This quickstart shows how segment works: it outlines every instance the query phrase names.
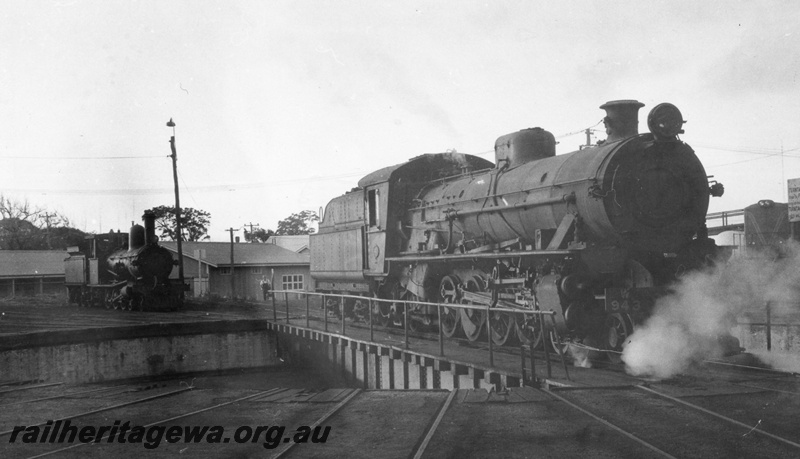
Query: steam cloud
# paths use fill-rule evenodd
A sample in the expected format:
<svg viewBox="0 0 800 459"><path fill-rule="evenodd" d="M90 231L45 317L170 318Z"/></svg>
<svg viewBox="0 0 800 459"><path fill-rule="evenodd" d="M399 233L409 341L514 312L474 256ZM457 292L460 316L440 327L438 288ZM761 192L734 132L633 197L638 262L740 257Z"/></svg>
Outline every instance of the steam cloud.
<svg viewBox="0 0 800 459"><path fill-rule="evenodd" d="M631 335L622 355L628 373L635 376L648 376L662 379L671 377L687 369L692 363L702 359L720 357L725 349L721 337L728 336L735 325L737 316L746 310L763 311L766 303L770 302L773 314L778 315L793 312L797 313L800 300L800 247L796 244L786 247L787 257L777 261L766 255L752 258L736 258L707 271L692 273L683 277L673 288L673 293L659 299L655 306L653 315Z"/></svg>

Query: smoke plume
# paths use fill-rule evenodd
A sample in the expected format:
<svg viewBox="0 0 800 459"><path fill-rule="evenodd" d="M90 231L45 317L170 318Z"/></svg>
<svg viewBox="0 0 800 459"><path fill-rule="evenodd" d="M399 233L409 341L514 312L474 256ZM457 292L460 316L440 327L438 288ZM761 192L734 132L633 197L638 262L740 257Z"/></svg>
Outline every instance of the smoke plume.
<svg viewBox="0 0 800 459"><path fill-rule="evenodd" d="M643 324L638 326L626 345L622 357L628 373L637 376L647 376L664 379L673 376L687 369L692 363L703 359L720 357L730 344L730 331L736 324L736 317L746 311L764 311L765 303L770 302L773 314L784 314L788 312L798 312L800 273L800 252L796 244L785 249L786 258L775 260L774 254L735 258L712 269L685 275L671 288L672 293L659 299L656 304L652 316Z"/></svg>

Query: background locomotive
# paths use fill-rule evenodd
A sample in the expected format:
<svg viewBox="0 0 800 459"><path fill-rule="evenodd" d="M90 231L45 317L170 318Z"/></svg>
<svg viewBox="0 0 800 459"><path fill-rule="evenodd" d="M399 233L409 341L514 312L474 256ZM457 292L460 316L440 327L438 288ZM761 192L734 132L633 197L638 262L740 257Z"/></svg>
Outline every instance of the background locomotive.
<svg viewBox="0 0 800 459"><path fill-rule="evenodd" d="M672 104L659 104L648 115L649 134L638 134L638 109L644 105L631 99L602 104L608 138L599 144L556 157L554 136L541 128L527 129L500 137L495 144L495 164L478 157L459 153L423 154L404 163L373 172L360 180L356 189L329 202L315 234L311 236L311 273L318 291L444 303L464 303L521 310L554 310L560 333L573 341L618 351L637 323L644 321L659 294L683 272L703 266L716 255L716 245L708 237L705 222L710 196L721 196L722 184L711 183L693 149L678 139L684 122L680 111ZM529 344L541 341L537 315L495 313L453 308L444 310L440 326L447 337L462 333L474 341L487 329L496 345L515 337ZM381 324L402 323L402 304L377 302L372 314ZM410 326L436 324L437 309L422 305L409 307ZM364 316L366 302L357 301L347 306L357 316Z"/></svg>
<svg viewBox="0 0 800 459"><path fill-rule="evenodd" d="M768 199L764 199L743 209L716 213L707 215L710 221L719 220L721 224L710 229L718 246L730 253L732 258L748 258L779 259L785 258L790 255L791 246L790 241L798 239L798 235L793 233L792 224L789 220L789 207L787 203L778 203Z"/></svg>
<svg viewBox="0 0 800 459"><path fill-rule="evenodd" d="M65 259L66 283L70 302L85 306L104 306L108 308L128 310L160 309L176 309L182 306L185 292L179 281L168 278L175 264L170 251L158 244L155 232L155 215L146 211L142 218L145 226L133 225L129 233L114 232L89 236L81 246L68 249L69 257Z"/></svg>

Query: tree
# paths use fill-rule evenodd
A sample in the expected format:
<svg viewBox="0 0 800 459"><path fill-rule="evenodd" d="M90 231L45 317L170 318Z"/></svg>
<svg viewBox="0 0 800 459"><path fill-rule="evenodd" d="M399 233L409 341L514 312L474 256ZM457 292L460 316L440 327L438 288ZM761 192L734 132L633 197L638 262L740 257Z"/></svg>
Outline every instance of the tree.
<svg viewBox="0 0 800 459"><path fill-rule="evenodd" d="M34 224L29 221L18 218L5 218L0 221L0 248L7 250L36 250L41 242L40 231Z"/></svg>
<svg viewBox="0 0 800 459"><path fill-rule="evenodd" d="M285 219L278 222L277 230L274 234L279 235L300 235L313 234L316 230L308 226L309 223L319 221L319 218L316 212L309 210L304 210L304 211L297 213L291 215Z"/></svg>
<svg viewBox="0 0 800 459"><path fill-rule="evenodd" d="M49 239L49 244L54 248L65 248L72 246L79 246L85 240L87 233L78 229L63 226L61 227L52 228L49 232L47 236Z"/></svg>
<svg viewBox="0 0 800 459"><path fill-rule="evenodd" d="M275 231L269 229L265 229L259 228L252 231L253 232L248 232L246 229L244 233L245 240L252 243L257 242L264 243L273 235L275 235Z"/></svg>
<svg viewBox="0 0 800 459"><path fill-rule="evenodd" d="M77 229L69 227L69 219L57 212L51 212L37 206L33 206L27 201L17 201L0 194L0 249L11 250L27 250L64 249L69 246L78 244L83 241L86 233Z"/></svg>
<svg viewBox="0 0 800 459"><path fill-rule="evenodd" d="M199 241L211 238L207 234L211 215L207 212L189 207L181 207L181 214L182 241ZM176 241L176 214L174 206L159 206L148 210L155 214L156 222L155 221L156 229L161 232L160 238Z"/></svg>

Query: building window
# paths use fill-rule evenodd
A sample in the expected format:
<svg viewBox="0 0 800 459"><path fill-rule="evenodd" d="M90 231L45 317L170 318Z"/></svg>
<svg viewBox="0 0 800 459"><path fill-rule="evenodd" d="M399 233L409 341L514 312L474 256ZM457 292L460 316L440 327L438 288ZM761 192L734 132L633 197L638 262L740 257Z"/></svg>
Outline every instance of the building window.
<svg viewBox="0 0 800 459"><path fill-rule="evenodd" d="M262 274L262 268L260 267L254 267L252 268L251 269L251 273L254 274L259 275L257 274Z"/></svg>
<svg viewBox="0 0 800 459"><path fill-rule="evenodd" d="M231 275L231 268L229 267L220 267L219 270L220 275Z"/></svg>
<svg viewBox="0 0 800 459"><path fill-rule="evenodd" d="M294 274L290 275L282 275L282 290L304 290L304 275L300 274Z"/></svg>

